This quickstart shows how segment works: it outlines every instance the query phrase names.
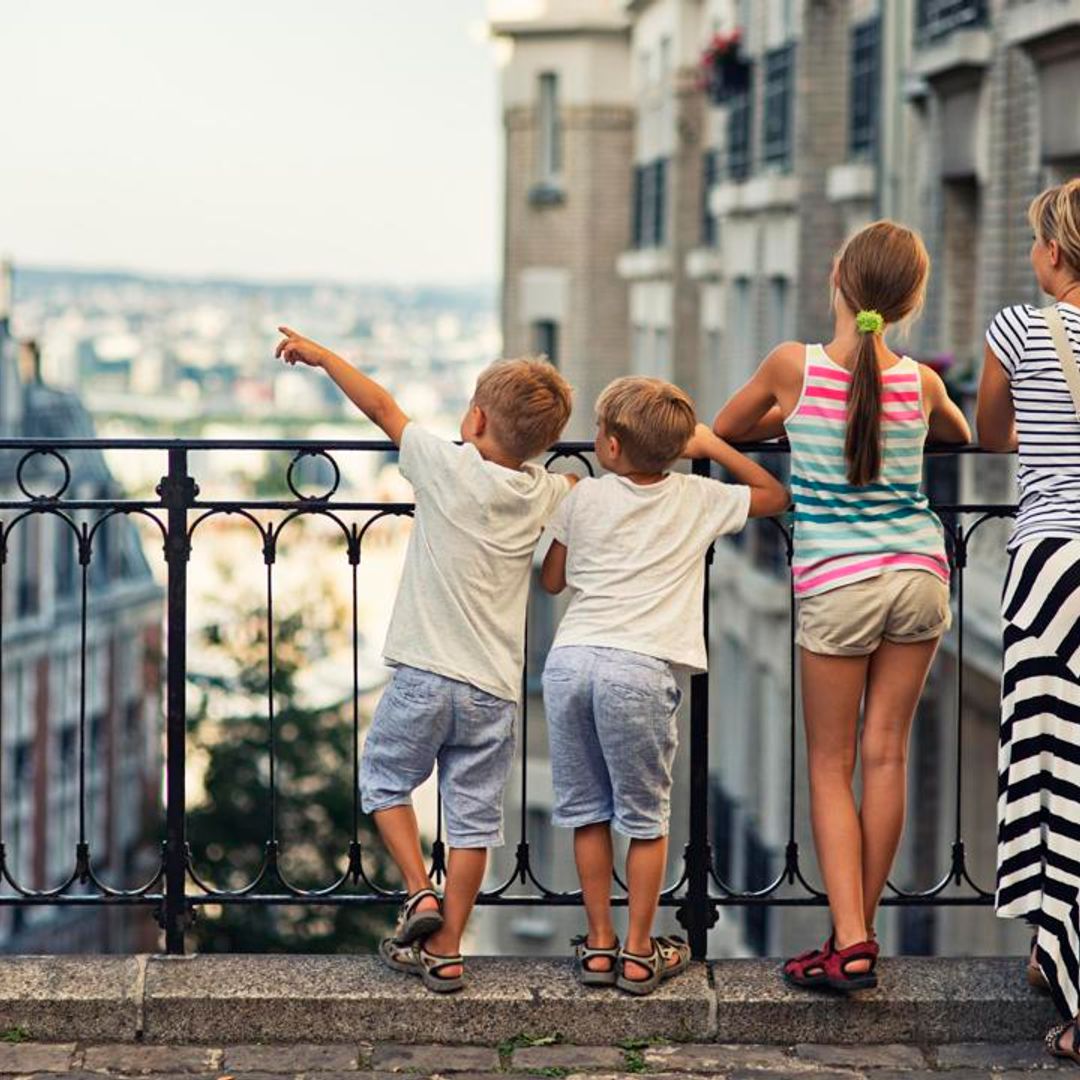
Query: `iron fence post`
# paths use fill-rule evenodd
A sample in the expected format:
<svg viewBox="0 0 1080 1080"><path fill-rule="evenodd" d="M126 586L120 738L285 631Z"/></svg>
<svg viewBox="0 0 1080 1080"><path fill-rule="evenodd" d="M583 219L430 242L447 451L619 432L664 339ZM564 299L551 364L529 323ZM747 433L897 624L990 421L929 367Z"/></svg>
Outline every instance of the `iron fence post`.
<svg viewBox="0 0 1080 1080"><path fill-rule="evenodd" d="M693 957L700 960L706 957L708 931L717 921L716 906L709 894L709 873L712 856L708 833L709 733L709 679L707 673L691 676L690 699L690 795L688 840L685 855L687 885L684 903L678 911L679 921L686 930ZM710 547L705 566L703 598L703 629L707 648L709 633L710 597L709 582L713 551ZM694 459L691 469L695 475L709 476L712 463L707 459Z"/></svg>
<svg viewBox="0 0 1080 1080"><path fill-rule="evenodd" d="M157 489L167 513L165 556L167 566L166 649L166 827L164 900L162 918L167 954L181 955L184 951L184 933L188 918L188 906L186 898L186 808L185 804L187 567L190 552L187 513L197 494L197 487L187 472L187 449L176 448L168 450L168 472Z"/></svg>

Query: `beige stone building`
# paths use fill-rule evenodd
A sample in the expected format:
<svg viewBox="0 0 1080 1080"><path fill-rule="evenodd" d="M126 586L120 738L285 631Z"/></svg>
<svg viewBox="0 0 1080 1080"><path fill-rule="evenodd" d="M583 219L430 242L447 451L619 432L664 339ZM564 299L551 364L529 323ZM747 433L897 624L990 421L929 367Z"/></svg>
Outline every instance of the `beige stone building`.
<svg viewBox="0 0 1080 1080"><path fill-rule="evenodd" d="M620 359L605 353L603 377L580 387L579 408L610 375L633 371L673 378L693 392L706 418L741 384L769 349L784 339L820 340L830 332L829 281L832 255L850 231L881 215L903 220L923 231L935 265L926 311L902 347L919 359L949 363L957 390L975 385L986 324L1000 305L1037 299L1028 261L1027 201L1043 184L1080 172L1080 0L624 0L607 8L623 29L606 40L624 53L622 100L630 106L624 180L613 180L612 197L627 215L610 248L594 279L606 313L623 303L626 334ZM801 729L795 741L795 813L789 799L792 686L788 645L790 601L781 537L765 522L718 550L712 580L710 771L713 780L710 831L718 876L737 888L760 888L781 874L792 820L805 875L818 883L809 828ZM999 628L997 610L1008 523L988 521L972 537L965 579L964 666L959 672L957 630L947 639L927 690L912 741L909 826L893 877L900 889L927 889L947 877L955 853L957 803L967 866L981 887L992 889L994 873ZM530 323L519 295L536 224L519 173L536 174L515 124L527 129L544 113L539 83L530 118L518 112L537 67L512 72L526 57L520 26L503 80L507 95L507 224L504 316L507 339L515 348ZM996 920L990 908L889 907L878 925L885 949L908 952L1015 952L1024 948L1025 928ZM781 954L803 947L828 926L821 910L729 907L714 932L711 951ZM1015 493L1010 460L973 458L934 467L929 480L940 501L1008 501ZM714 96L699 61L714 34L740 33L737 77ZM556 613L535 604L532 666L537 678ZM605 314L587 303L574 316L612 331ZM556 4L561 20L594 5Z"/></svg>
<svg viewBox="0 0 1080 1080"><path fill-rule="evenodd" d="M629 338L626 290L612 272L616 257L626 246L629 232L634 118L629 88L628 21L617 0L546 0L539 13L527 19L498 18L499 5L491 28L499 43L505 151L505 224L502 311L506 353L541 352L547 354L577 387L576 412L567 436L587 439L592 433L591 405L602 386L625 370Z"/></svg>

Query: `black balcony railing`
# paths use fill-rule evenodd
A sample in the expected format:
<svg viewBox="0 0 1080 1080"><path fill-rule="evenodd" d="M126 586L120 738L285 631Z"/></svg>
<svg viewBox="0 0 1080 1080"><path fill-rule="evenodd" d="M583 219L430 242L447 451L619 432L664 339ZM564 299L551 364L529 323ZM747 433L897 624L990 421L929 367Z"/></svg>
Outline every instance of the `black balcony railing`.
<svg viewBox="0 0 1080 1080"><path fill-rule="evenodd" d="M977 27L986 25L988 18L988 7L987 0L919 0L916 10L916 37L919 42L930 42L944 37L955 30L966 27Z"/></svg>
<svg viewBox="0 0 1080 1080"><path fill-rule="evenodd" d="M156 911L169 953L183 953L185 930L195 910L204 905L383 905L399 903L401 895L378 886L365 871L359 827L360 811L355 779L359 753L360 698L357 584L365 540L376 521L413 512L409 502L353 501L337 494L340 472L335 456L393 453L395 448L385 442L233 440L118 440L0 441L18 466L12 475L0 477L0 489L20 493L0 501L0 616L4 610L4 587L13 570L6 557L13 538L29 520L48 515L71 530L78 555L83 661L75 758L78 782L78 836L64 880L54 887L36 890L21 880L5 851L4 820L0 816L0 906L66 905L143 906ZM188 563L201 541L205 523L227 514L250 524L260 538L264 564L268 623L272 620L275 562L285 525L309 515L328 521L338 529L352 578L352 836L341 838L341 875L313 889L296 887L284 872L276 822L274 695L272 678L268 688L266 744L270 789L264 860L254 879L241 888L222 889L197 872L186 834ZM107 884L98 873L87 826L87 802L99 792L86 778L93 739L86 666L89 581L103 524L119 516L143 520L163 542L167 579L165 622L165 770L164 841L157 864L142 884L126 889ZM709 778L709 677L696 675L691 681L687 842L678 879L664 890L661 903L675 909L698 958L705 954L707 934L723 906L823 905L826 897L805 877L796 835L796 695L790 693L787 835L783 866L772 880L743 891L724 880L729 853L710 849L709 810L724 817ZM971 536L987 520L1011 515L1009 505L939 504L955 573L958 651L955 726L955 801L950 817L951 857L929 888L909 892L891 883L883 903L889 905L987 905L993 894L976 884L969 871L962 828L963 726L964 575ZM159 454L168 464L153 499L77 499L63 489L36 492L23 475L28 462L48 457L70 477L67 457L85 450ZM192 454L255 450L286 451L293 455L286 478L291 497L235 500L202 497L190 467ZM578 905L580 893L558 891L539 878L530 855L527 770L523 767L515 866L507 879L479 897L487 905ZM313 496L300 493L293 483L295 465L315 456L333 477L329 491ZM573 459L576 467L591 470L591 443L556 446L549 461ZM432 876L441 881L446 860L440 818L432 851ZM793 602L786 658L794 687L796 656ZM791 533L784 519L763 524L775 528L790 562ZM14 718L4 714L7 696L0 693L0 747ZM526 694L519 741L523 756L528 745L528 706ZM783 444L762 444L743 448L770 455L787 453ZM0 617L0 685L4 677L5 627ZM978 451L930 448L934 458ZM710 591L706 580L702 615L709 626ZM274 669L274 637L268 633L267 665ZM0 814L4 806L5 777L0 755ZM694 462L695 473L708 475L710 462Z"/></svg>

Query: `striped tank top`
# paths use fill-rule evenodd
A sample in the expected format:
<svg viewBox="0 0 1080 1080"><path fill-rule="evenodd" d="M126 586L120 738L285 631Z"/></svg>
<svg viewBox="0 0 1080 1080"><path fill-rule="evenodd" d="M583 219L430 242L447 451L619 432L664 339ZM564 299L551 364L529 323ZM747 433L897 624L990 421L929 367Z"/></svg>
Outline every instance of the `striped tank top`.
<svg viewBox="0 0 1080 1080"><path fill-rule="evenodd" d="M830 359L821 345L807 345L803 388L798 404L784 424L791 444L791 486L794 505L794 547L793 570L796 596L810 596L891 571L916 569L934 573L947 582L949 574L942 527L921 490L924 442L927 433L918 365L908 357L882 372L882 467L877 481L858 488L848 482L844 448L851 373Z"/></svg>

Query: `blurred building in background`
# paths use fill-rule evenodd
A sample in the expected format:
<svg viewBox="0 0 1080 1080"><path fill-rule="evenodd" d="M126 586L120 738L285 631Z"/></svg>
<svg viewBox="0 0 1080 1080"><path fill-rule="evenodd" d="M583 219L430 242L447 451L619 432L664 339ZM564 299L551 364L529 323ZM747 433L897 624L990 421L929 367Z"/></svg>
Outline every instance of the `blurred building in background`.
<svg viewBox="0 0 1080 1080"><path fill-rule="evenodd" d="M546 350L578 388L579 434L586 434L595 392L612 377L631 372L671 378L692 392L707 419L780 340L826 340L831 331L830 276L833 254L851 231L880 216L894 217L922 230L935 265L926 310L901 348L947 372L956 394L970 394L981 366L983 330L998 307L1039 298L1028 260L1027 203L1044 185L1080 173L1080 1L1070 0L539 0L528 18L492 20L502 44L506 190L503 320L508 347ZM713 803L710 826L718 876L738 888L761 888L781 873L789 836L788 733L793 691L788 669L788 583L779 533L765 522L717 552L711 645ZM902 888L929 888L949 872L955 835L952 807L960 800L968 866L984 889L994 882L1000 590L1008 523L991 521L972 538L966 588L964 697L958 704L955 629L943 649L917 718L911 753L909 827L894 877ZM1014 952L1023 948L1024 928L996 920L989 910L889 908L878 927L887 950L908 952ZM752 908L725 910L712 950L777 954L800 950L826 927L821 912ZM942 501L1007 501L1015 496L1012 461L973 459L933 466L928 482ZM559 888L573 885L572 866L558 855L567 839L545 830L550 798L543 761L533 758L527 807L530 843L557 872ZM499 949L559 951L579 915L555 910L498 934ZM532 614L530 755L544 752L537 679L559 610L537 591ZM794 827L804 869L816 881L799 738ZM957 706L962 712L964 761L957 763ZM682 850L673 836L673 871Z"/></svg>
<svg viewBox="0 0 1080 1080"><path fill-rule="evenodd" d="M80 542L70 523L58 514L4 514L0 536L3 667L0 682L0 807L7 874L26 890L54 889L76 872L78 844L85 842L93 874L113 888L133 888L150 879L159 860L161 733L160 673L163 595L154 581L132 524L121 515L108 519L90 535L85 575ZM36 344L16 341L10 332L11 268L6 263L0 276L0 436L42 440L94 437L94 423L76 395L43 383ZM157 931L150 917L131 908L0 907L0 951L28 953L95 951L136 952L156 949ZM21 452L0 450L3 498L21 498L16 483L33 496L49 497L66 482L58 461L45 453L28 458L20 469ZM115 497L119 491L99 452L68 452L67 497L88 500ZM80 742L85 746L84 815L80 814ZM85 630L85 697L81 692L82 636Z"/></svg>

